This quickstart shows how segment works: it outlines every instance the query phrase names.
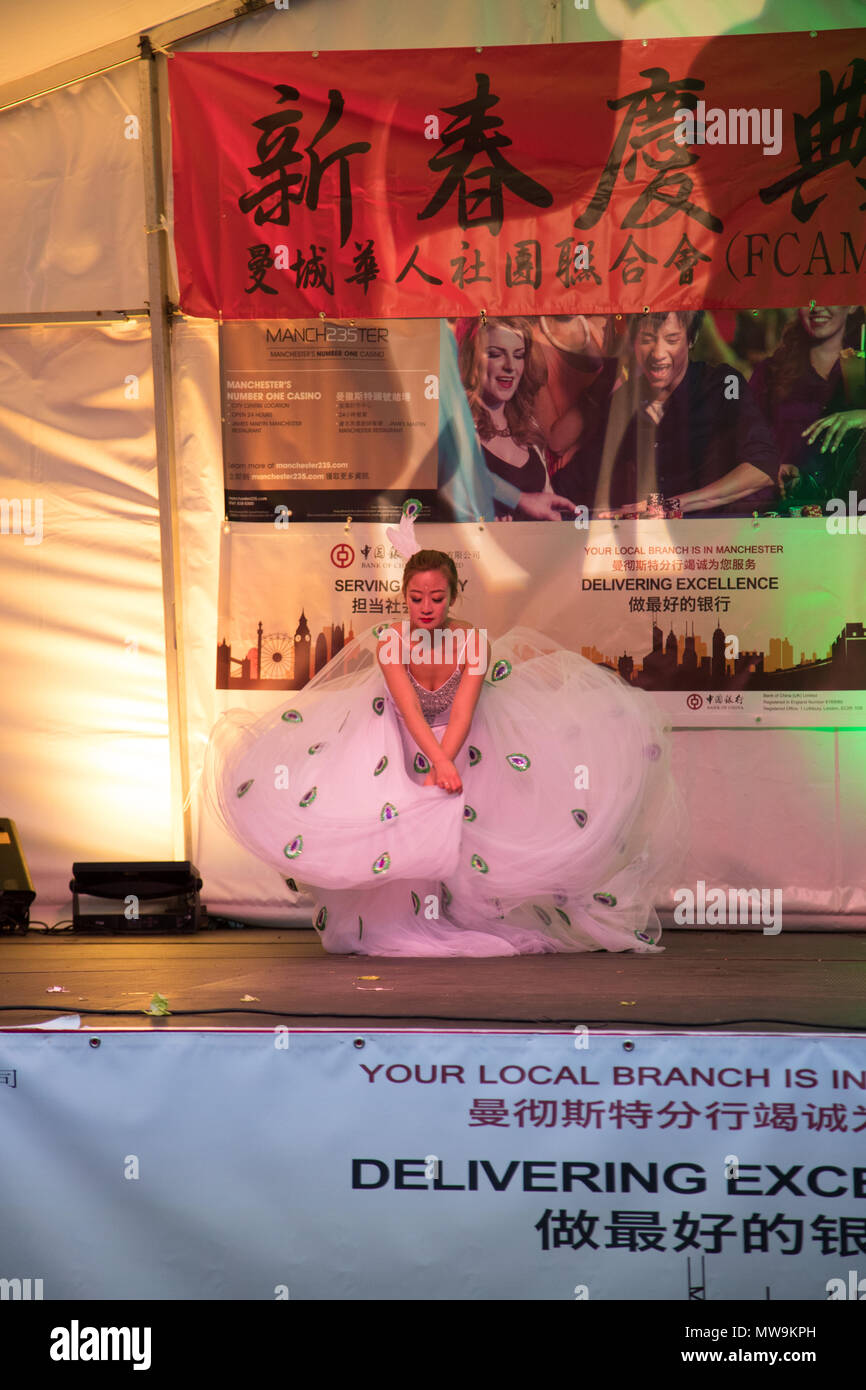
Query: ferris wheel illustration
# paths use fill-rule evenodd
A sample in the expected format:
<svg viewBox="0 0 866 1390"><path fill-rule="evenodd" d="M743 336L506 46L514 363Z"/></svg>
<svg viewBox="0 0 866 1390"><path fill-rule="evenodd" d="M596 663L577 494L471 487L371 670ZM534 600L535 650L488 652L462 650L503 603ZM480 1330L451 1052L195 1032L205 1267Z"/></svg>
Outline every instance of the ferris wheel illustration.
<svg viewBox="0 0 866 1390"><path fill-rule="evenodd" d="M295 642L293 636L287 633L275 633L261 636L259 671L259 679L277 679L290 677L293 672Z"/></svg>

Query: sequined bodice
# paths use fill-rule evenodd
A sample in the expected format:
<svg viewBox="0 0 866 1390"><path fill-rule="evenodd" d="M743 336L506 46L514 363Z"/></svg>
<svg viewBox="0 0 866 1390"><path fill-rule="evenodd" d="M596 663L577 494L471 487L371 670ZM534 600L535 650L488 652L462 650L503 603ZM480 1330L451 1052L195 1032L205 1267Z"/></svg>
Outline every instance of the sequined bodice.
<svg viewBox="0 0 866 1390"><path fill-rule="evenodd" d="M428 722L435 717L439 718L449 710L457 690L463 670L459 665L452 674L441 687L433 691L426 689L419 684L413 675L411 669L407 666L409 677L417 693L423 715Z"/></svg>

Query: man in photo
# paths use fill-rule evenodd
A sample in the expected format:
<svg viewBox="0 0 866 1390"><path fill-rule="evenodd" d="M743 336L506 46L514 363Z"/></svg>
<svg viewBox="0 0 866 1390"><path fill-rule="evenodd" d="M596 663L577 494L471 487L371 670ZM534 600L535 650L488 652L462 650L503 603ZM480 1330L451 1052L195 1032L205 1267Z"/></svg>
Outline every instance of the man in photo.
<svg viewBox="0 0 866 1390"><path fill-rule="evenodd" d="M747 515L770 507L777 494L778 449L770 427L747 390L746 379L732 367L689 360L701 324L702 310L630 315L623 354L617 359L607 359L596 380L550 433L550 446L559 454L575 449L565 467L554 475L557 491L600 516L614 510L628 516L644 513L651 493L676 500L682 514L708 517Z"/></svg>

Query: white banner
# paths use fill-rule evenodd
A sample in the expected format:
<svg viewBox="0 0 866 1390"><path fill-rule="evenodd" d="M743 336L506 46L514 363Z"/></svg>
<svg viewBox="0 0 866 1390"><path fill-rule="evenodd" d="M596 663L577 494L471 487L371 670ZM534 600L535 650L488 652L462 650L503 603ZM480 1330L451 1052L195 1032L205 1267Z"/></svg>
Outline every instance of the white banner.
<svg viewBox="0 0 866 1390"><path fill-rule="evenodd" d="M565 523L425 525L418 532L422 545L451 552L458 569L461 593L454 615L488 629L491 639L520 624L540 631L652 693L675 727L860 727L866 715L866 646L863 548L858 536L828 534L825 519L750 521L664 521ZM269 526L240 523L223 537L217 682L218 689L298 689L348 640L376 622L397 620L405 614L401 585L404 564L380 524ZM309 656L295 673L295 655L309 646Z"/></svg>
<svg viewBox="0 0 866 1390"><path fill-rule="evenodd" d="M427 1032L360 1030L213 1032L0 1033L0 1161L9 1186L0 1217L0 1296L55 1299L441 1300L817 1300L858 1298L866 1293L866 1073L862 1037L594 1033L578 1024L559 1033ZM378 975L358 975L358 989L384 990Z"/></svg>

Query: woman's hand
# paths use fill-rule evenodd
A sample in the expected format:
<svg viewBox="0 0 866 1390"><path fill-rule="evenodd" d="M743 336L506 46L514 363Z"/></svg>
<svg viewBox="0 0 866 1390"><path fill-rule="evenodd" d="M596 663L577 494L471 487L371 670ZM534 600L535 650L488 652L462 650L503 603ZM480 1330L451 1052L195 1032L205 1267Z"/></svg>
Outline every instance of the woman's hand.
<svg viewBox="0 0 866 1390"><path fill-rule="evenodd" d="M800 470L796 465L789 463L785 463L780 466L778 477L780 491L783 497L787 497L792 491L800 477Z"/></svg>
<svg viewBox="0 0 866 1390"><path fill-rule="evenodd" d="M839 445L847 431L853 429L861 430L866 429L866 410L850 410L843 412L837 412L821 418L803 431L803 436L810 444L816 442L820 435L826 431L826 436L821 446L821 452L832 451Z"/></svg>
<svg viewBox="0 0 866 1390"><path fill-rule="evenodd" d="M424 786L435 785L451 793L460 793L463 789L461 779L453 762L444 758L437 761L425 779Z"/></svg>

